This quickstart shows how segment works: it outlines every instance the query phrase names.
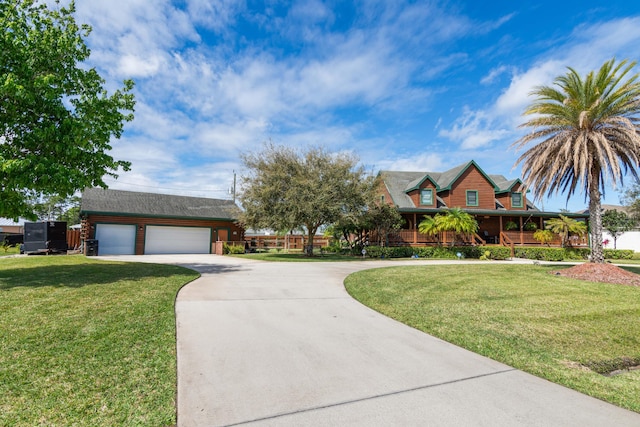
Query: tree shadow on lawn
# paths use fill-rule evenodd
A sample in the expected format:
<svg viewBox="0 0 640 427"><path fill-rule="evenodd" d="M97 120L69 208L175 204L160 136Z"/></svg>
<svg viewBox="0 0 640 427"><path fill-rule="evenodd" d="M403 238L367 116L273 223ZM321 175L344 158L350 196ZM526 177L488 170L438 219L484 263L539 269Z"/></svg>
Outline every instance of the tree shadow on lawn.
<svg viewBox="0 0 640 427"><path fill-rule="evenodd" d="M0 290L6 290L23 287L33 288L48 287L59 287L78 288L91 285L105 285L121 281L137 281L155 278L166 278L179 275L192 275L194 271L180 266L139 263L93 263L89 264L51 265L20 266L0 270ZM239 266L218 265L212 266L207 273L221 273L239 270Z"/></svg>

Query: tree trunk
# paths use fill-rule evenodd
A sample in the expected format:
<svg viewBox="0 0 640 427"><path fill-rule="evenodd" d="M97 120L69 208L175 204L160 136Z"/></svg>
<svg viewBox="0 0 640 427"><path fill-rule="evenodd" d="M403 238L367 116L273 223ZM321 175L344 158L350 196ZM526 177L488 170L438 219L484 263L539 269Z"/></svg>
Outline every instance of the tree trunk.
<svg viewBox="0 0 640 427"><path fill-rule="evenodd" d="M308 240L307 245L305 248L305 255L311 257L313 256L313 244L314 236L317 230L317 227L314 228L307 226L308 234Z"/></svg>
<svg viewBox="0 0 640 427"><path fill-rule="evenodd" d="M602 230L601 195L599 188L599 172L592 168L589 186L589 209L591 256L591 262L598 263L604 263Z"/></svg>

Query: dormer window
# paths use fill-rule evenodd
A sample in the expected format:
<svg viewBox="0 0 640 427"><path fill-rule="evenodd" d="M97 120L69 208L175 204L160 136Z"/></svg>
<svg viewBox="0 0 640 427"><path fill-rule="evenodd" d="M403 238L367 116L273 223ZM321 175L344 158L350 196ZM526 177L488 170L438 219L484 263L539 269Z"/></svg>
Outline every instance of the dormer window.
<svg viewBox="0 0 640 427"><path fill-rule="evenodd" d="M511 193L511 201L512 207L516 207L520 208L523 207L523 202L522 193L518 192L515 192Z"/></svg>
<svg viewBox="0 0 640 427"><path fill-rule="evenodd" d="M476 190L467 190L466 193L466 205L469 206L478 206L479 202L478 201L478 191Z"/></svg>
<svg viewBox="0 0 640 427"><path fill-rule="evenodd" d="M433 190L431 189L422 189L420 193L420 205L432 206L434 204L433 195Z"/></svg>

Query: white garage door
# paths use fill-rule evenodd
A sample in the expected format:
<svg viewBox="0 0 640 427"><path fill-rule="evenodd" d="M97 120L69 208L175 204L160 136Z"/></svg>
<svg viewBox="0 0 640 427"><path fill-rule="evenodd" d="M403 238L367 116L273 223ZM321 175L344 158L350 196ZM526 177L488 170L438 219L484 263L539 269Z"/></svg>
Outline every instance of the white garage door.
<svg viewBox="0 0 640 427"><path fill-rule="evenodd" d="M95 237L98 241L98 255L128 255L135 254L136 225L108 224L97 224Z"/></svg>
<svg viewBox="0 0 640 427"><path fill-rule="evenodd" d="M211 250L211 228L187 227L159 226L147 226L145 238L145 254L209 254Z"/></svg>

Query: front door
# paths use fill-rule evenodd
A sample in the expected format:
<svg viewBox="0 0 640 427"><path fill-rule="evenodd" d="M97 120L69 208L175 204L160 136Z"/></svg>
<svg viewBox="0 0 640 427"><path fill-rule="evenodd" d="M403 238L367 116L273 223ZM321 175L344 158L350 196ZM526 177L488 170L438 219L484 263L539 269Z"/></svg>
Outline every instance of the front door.
<svg viewBox="0 0 640 427"><path fill-rule="evenodd" d="M223 228L221 228L217 230L218 241L229 241L229 229Z"/></svg>

